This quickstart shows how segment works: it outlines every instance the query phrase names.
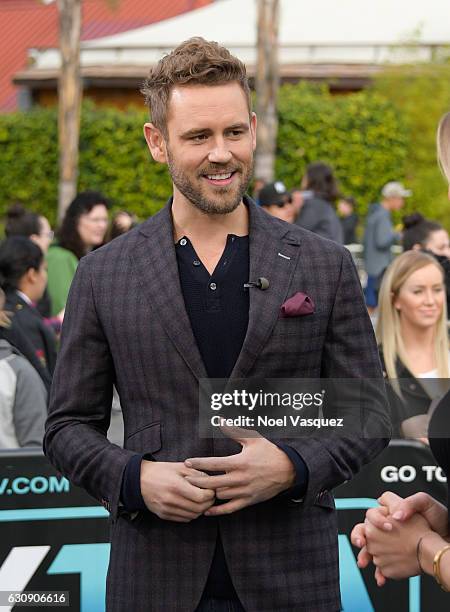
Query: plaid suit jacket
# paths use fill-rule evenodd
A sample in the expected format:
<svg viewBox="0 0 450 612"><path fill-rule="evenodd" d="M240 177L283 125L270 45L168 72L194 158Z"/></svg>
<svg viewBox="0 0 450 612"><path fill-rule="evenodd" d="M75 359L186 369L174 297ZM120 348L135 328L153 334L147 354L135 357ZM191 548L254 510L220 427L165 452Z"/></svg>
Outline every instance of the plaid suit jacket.
<svg viewBox="0 0 450 612"><path fill-rule="evenodd" d="M165 521L145 510L134 521L120 511L119 498L123 470L134 453L151 453L157 461L182 461L188 457L239 453L240 447L232 440L200 439L198 435L198 379L207 376L186 312L179 280L169 205L140 226L81 260L69 294L43 450L55 467L111 510L111 552L107 583L107 609L112 612L193 612L201 598L220 530L229 569L239 597L248 612L279 611L331 612L340 608L336 510L330 490L351 477L385 447L387 439L299 439L287 441L300 452L309 470L309 485L301 505L281 496L221 518L200 517L188 524ZM231 377L368 377L382 378L376 344L351 256L345 248L302 229L276 220L247 199L250 216L250 278L267 277L271 282L267 291L251 290L248 332ZM125 426L124 449L107 441L113 382L118 386ZM305 317L279 318L280 305L299 290L311 296L316 306L314 314ZM374 418L386 432L388 418L384 398L381 393Z"/></svg>

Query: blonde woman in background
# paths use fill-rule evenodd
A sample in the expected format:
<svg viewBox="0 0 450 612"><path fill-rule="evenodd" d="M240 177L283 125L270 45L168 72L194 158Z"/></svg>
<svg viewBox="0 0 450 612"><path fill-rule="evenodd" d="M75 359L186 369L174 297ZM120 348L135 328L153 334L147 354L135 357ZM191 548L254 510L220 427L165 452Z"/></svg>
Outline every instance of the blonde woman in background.
<svg viewBox="0 0 450 612"><path fill-rule="evenodd" d="M430 574L445 591L450 591L450 533L449 529L450 483L450 391L439 403L430 420L428 432L431 450L446 476L449 489L446 507L426 493L421 492L404 499L390 492L384 493L379 500L380 506L367 511L365 522L356 525L352 532L352 543L359 548L358 563L360 567L366 567L371 561L376 565L375 578L379 586L383 586L388 578L401 579L424 573ZM438 158L443 172L450 184L450 113L447 113L440 122L437 135Z"/></svg>
<svg viewBox="0 0 450 612"><path fill-rule="evenodd" d="M385 374L390 383L388 388L395 436L426 440L429 420L436 398L441 397L444 390L436 379L447 379L449 375L449 345L447 331L446 295L443 269L432 256L420 251L408 251L396 258L390 265L384 275L379 295L379 314L376 332Z"/></svg>

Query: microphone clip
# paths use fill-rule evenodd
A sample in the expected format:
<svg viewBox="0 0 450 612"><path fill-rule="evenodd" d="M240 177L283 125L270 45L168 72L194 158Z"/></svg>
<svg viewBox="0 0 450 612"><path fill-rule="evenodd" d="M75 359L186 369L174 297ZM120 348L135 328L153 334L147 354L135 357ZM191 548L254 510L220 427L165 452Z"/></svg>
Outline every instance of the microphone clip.
<svg viewBox="0 0 450 612"><path fill-rule="evenodd" d="M268 279L263 277L259 277L256 282L254 282L248 281L250 282L244 284L244 288L256 288L262 290L266 290L268 289L270 284Z"/></svg>

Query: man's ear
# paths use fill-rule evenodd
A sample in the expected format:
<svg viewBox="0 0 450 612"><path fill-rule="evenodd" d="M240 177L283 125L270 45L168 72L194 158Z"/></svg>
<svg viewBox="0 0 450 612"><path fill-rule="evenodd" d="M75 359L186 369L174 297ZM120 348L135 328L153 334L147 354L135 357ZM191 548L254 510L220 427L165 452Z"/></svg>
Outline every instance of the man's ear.
<svg viewBox="0 0 450 612"><path fill-rule="evenodd" d="M163 163L167 163L167 152L166 145L164 137L159 129L155 127L153 123L144 123L144 135L149 149L153 158L156 162Z"/></svg>
<svg viewBox="0 0 450 612"><path fill-rule="evenodd" d="M257 122L257 118L256 113L252 112L250 120L250 127L252 138L252 146L254 152L256 149L256 142Z"/></svg>

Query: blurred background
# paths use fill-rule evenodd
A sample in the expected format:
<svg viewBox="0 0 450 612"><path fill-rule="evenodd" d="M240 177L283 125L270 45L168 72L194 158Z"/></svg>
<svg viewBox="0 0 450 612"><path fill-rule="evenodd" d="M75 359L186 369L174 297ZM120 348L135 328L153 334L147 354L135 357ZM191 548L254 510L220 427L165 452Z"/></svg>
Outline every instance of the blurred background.
<svg viewBox="0 0 450 612"><path fill-rule="evenodd" d="M450 107L450 24L447 0L339 0L317 0L313 3L292 0L0 0L0 21L3 33L0 42L0 217L15 200L47 218L54 225L78 190L90 189L106 191L114 209L126 208L142 219L157 211L171 194L170 183L165 167L150 162L141 131L147 114L139 89L151 65L181 41L196 34L222 43L247 64L253 87L260 128L255 178L283 181L289 190L300 184L307 164L319 159L332 165L343 192L355 198L355 212L362 219L387 182L401 179L413 192L401 214L417 211L450 227L446 206L446 188L435 162L435 129L438 119ZM58 98L60 111L58 135Z"/></svg>

